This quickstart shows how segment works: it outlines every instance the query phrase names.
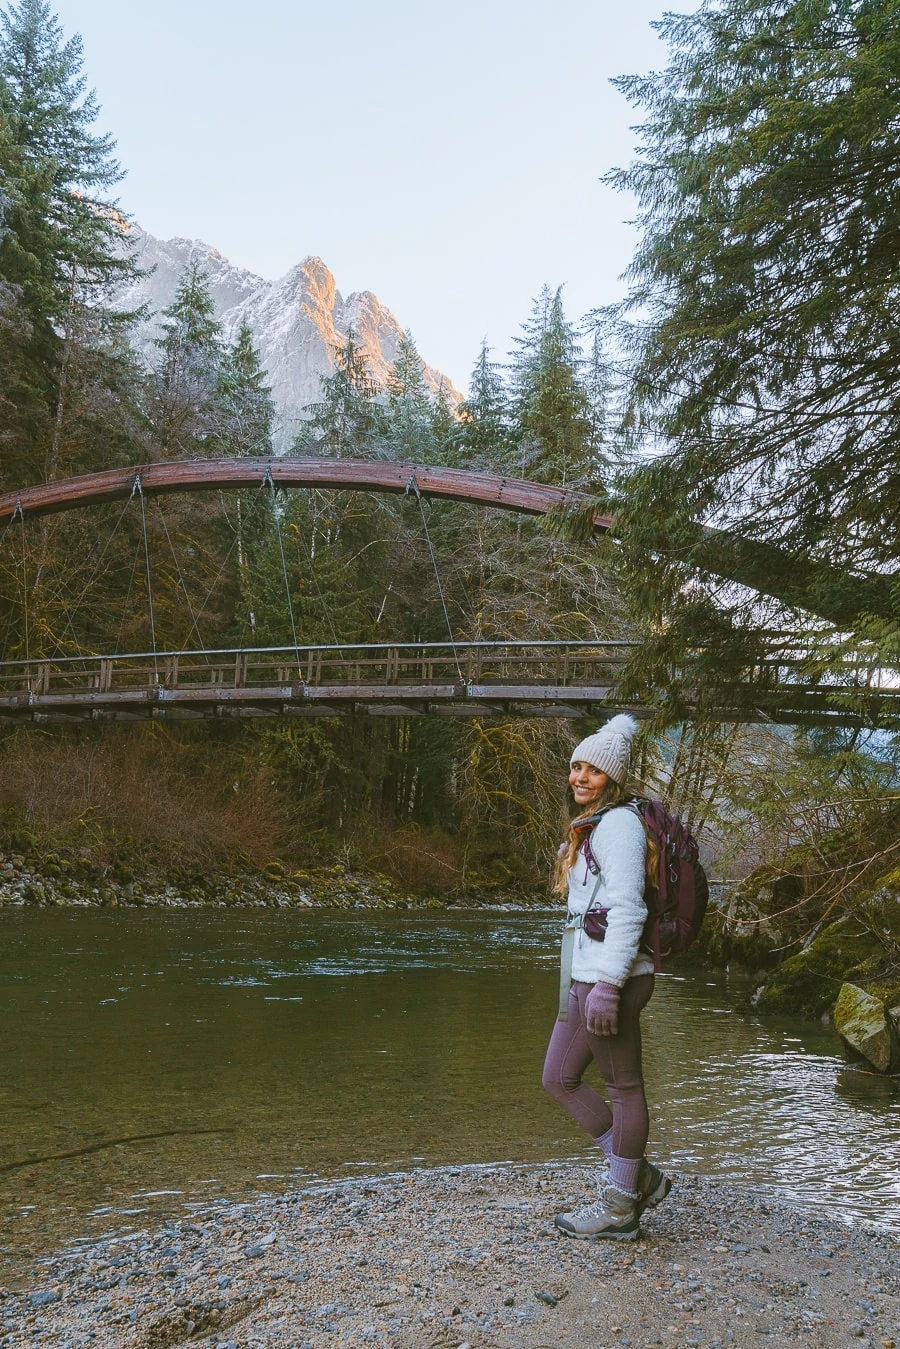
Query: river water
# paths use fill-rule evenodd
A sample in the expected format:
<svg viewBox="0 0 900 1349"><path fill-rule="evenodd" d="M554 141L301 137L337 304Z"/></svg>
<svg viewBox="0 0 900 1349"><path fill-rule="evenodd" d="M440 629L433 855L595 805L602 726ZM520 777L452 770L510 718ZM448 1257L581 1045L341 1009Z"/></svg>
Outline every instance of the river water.
<svg viewBox="0 0 900 1349"><path fill-rule="evenodd" d="M545 1045L554 1018L559 920L547 913L372 914L163 911L97 912L0 911L0 1179L3 1195L0 1253L8 1261L76 1237L145 1226L162 1217L194 1213L214 1202L333 1177L460 1163L547 1160L586 1156L582 1135L538 1086ZM653 1123L651 1154L676 1168L750 1182L796 1202L900 1230L900 1095L897 1084L848 1066L832 1031L815 1023L774 1023L740 1015L737 995L725 981L663 974L644 1018L646 1071Z"/></svg>

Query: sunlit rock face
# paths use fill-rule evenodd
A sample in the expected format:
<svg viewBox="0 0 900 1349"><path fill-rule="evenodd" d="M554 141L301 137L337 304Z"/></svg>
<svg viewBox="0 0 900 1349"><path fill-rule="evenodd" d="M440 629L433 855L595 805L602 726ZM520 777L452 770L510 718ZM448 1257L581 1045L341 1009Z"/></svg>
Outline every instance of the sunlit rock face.
<svg viewBox="0 0 900 1349"><path fill-rule="evenodd" d="M113 303L128 310L146 304L149 316L137 325L134 336L136 347L152 362L155 353L154 340L159 334L162 311L171 304L186 267L197 260L206 272L217 315L227 339L233 338L243 320L249 324L264 365L278 411L276 447L280 453L289 450L305 408L320 398L321 378L333 369L335 350L343 345L351 326L367 356L376 382L383 386L396 353L403 326L369 291L351 293L346 299L338 292L333 274L321 259L309 256L274 282L238 267L205 242L177 238L161 241L133 224L128 234L143 276L116 292ZM442 387L453 405L462 397L439 371L426 365L425 378L433 393Z"/></svg>

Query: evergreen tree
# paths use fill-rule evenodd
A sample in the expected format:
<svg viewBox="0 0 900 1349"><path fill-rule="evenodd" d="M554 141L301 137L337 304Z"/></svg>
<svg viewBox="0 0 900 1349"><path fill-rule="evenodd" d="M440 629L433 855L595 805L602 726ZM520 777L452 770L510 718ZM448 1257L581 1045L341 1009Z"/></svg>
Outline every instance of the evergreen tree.
<svg viewBox="0 0 900 1349"><path fill-rule="evenodd" d="M336 348L334 355L335 363L332 373L322 378L322 400L311 407L309 420L302 424L294 449L301 452L311 449L327 457L344 458L375 458L383 451L384 411L378 400L378 389L372 375L368 360L352 327L343 346Z"/></svg>
<svg viewBox="0 0 900 1349"><path fill-rule="evenodd" d="M212 408L212 430L203 443L204 453L213 456L242 457L271 456L275 409L249 325L242 322L234 341L222 350ZM230 613L229 641L258 645L258 614L260 610L259 575L265 554L276 544L274 505L270 492L249 494L238 492L224 511L224 520L213 531L223 557L232 559L233 565L222 569L225 595L224 609ZM214 343L216 334L206 319L206 338Z"/></svg>
<svg viewBox="0 0 900 1349"><path fill-rule="evenodd" d="M37 257L50 251L47 226L47 174L28 168L10 134L6 117L0 111L0 449L0 481L6 489L40 476L36 450L48 444L59 361L59 340L53 321L53 288L37 264Z"/></svg>
<svg viewBox="0 0 900 1349"><path fill-rule="evenodd" d="M87 346L115 342L123 319L102 305L110 284L134 270L125 245L125 222L107 194L122 175L112 153L114 141L91 131L99 109L81 71L82 49L78 36L66 42L46 0L21 0L0 15L0 164L5 184L4 232L0 248L0 279L16 288L24 343L11 384L10 415L27 438L16 454L28 460L28 476L49 476L87 466L64 446L64 432L73 394L77 399L77 357Z"/></svg>
<svg viewBox="0 0 900 1349"><path fill-rule="evenodd" d="M897 88L900 35L896 0L724 0L688 16L668 15L657 25L670 46L669 66L660 73L619 82L627 96L646 111L639 159L612 179L637 197L643 238L631 269L635 282L629 304L641 317L626 334L633 354L632 417L662 451L628 483L621 517L632 543L635 576L651 542L660 560L643 598L655 609L676 604L693 569L720 570L738 545L701 536L695 522L724 523L752 541L762 587L829 614L843 628L866 627L865 614L878 613L896 633L897 503L900 499L900 327L900 123Z"/></svg>
<svg viewBox="0 0 900 1349"><path fill-rule="evenodd" d="M459 424L442 381L431 406L431 422L432 462L450 465L456 464L459 432Z"/></svg>
<svg viewBox="0 0 900 1349"><path fill-rule="evenodd" d="M221 354L215 397L215 424L207 443L209 454L233 456L266 456L272 453L272 431L275 409L249 325L243 321L235 339ZM216 337L215 326L210 327L207 320L207 341L211 342L213 351Z"/></svg>
<svg viewBox="0 0 900 1349"><path fill-rule="evenodd" d="M399 340L397 356L388 374L386 429L391 457L398 460L429 461L433 447L431 402L424 375L424 364L410 332L406 331Z"/></svg>
<svg viewBox="0 0 900 1349"><path fill-rule="evenodd" d="M588 319L587 335L590 344L583 375L583 383L589 409L589 428L588 441L592 461L597 471L608 470L615 456L617 447L612 443L611 430L611 406L615 384L615 378L612 364L607 355L604 328L602 324Z"/></svg>
<svg viewBox="0 0 900 1349"><path fill-rule="evenodd" d="M207 276L199 263L194 260L185 270L172 304L163 311L162 335L155 341L162 357L156 378L154 417L159 452L166 458L203 456L208 439L215 433L218 410L218 397L223 358L220 325L216 319Z"/></svg>
<svg viewBox="0 0 900 1349"><path fill-rule="evenodd" d="M553 293L545 286L518 341L512 369L514 408L521 475L540 481L580 488L590 477L594 468L591 451L591 409L580 376L581 359L576 331L565 317L560 289Z"/></svg>
<svg viewBox="0 0 900 1349"><path fill-rule="evenodd" d="M78 34L64 43L62 31L48 0L19 0L0 15L0 77L2 81L2 104L14 142L36 166L53 161L55 191L105 192L123 177L112 155L115 143L110 135L98 136L91 131L99 110L94 92L86 90L86 79L82 73L83 45Z"/></svg>
<svg viewBox="0 0 900 1349"><path fill-rule="evenodd" d="M514 465L514 448L511 436L509 398L499 365L490 360L490 350L484 341L472 374L469 397L460 405L457 450L459 467L497 472L508 472Z"/></svg>

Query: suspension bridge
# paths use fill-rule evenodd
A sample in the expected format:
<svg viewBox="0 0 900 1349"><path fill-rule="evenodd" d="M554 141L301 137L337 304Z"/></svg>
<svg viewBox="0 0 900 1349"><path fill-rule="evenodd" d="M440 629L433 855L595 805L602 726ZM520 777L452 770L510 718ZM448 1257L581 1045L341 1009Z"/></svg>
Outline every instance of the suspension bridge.
<svg viewBox="0 0 900 1349"><path fill-rule="evenodd" d="M624 667L638 649L633 643L605 640L461 642L388 643L361 645L302 645L295 632L292 646L272 648L156 650L122 653L69 652L0 661L0 721L56 723L219 717L301 717L358 713L386 716L541 717L606 716L613 707L649 717L655 708L622 701L617 691ZM54 481L0 496L0 522L5 532L46 515L123 499L139 506L147 550L145 499L161 494L221 490L297 488L326 487L413 495L421 510L422 499L445 499L539 516L555 512L582 512L595 532L608 531L613 523L583 494L563 488L487 474L390 462L288 458L259 460L224 459L157 463ZM687 689L683 703L686 715L703 700L705 713L723 721L892 725L900 719L900 692L886 675L849 660L843 668L816 678L803 652L758 661L734 686L717 686L714 704ZM745 580L755 564L739 546L726 550L734 579ZM148 599L152 600L147 552Z"/></svg>
<svg viewBox="0 0 900 1349"><path fill-rule="evenodd" d="M608 716L612 706L644 717L654 709L617 698L617 679L636 646L625 642L546 642L379 644L156 652L0 662L0 720L60 723L83 721L186 720L208 717L330 716L362 712L380 716L546 717ZM721 689L713 713L721 721L863 724L875 709L881 721L900 719L900 689L868 689L852 678L827 685L803 677L803 661L782 658L762 663L752 671L752 700L744 683ZM839 696L865 700L868 711L840 706Z"/></svg>

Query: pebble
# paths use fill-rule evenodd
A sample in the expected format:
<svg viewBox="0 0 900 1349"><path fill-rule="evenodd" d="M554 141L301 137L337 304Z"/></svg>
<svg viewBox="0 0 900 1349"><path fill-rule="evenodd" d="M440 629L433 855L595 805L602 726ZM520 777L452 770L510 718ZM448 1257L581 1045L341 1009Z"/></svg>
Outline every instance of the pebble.
<svg viewBox="0 0 900 1349"><path fill-rule="evenodd" d="M628 1247L571 1241L551 1229L552 1215L571 1198L592 1193L590 1165L554 1164L451 1168L329 1183L240 1203L215 1202L183 1221L50 1254L33 1265L5 1271L0 1346L40 1343L51 1349L163 1349L197 1344L209 1349L340 1349L371 1344L388 1349L423 1349L428 1346L510 1349L633 1349L659 1345L697 1349L757 1349L762 1340L778 1348L895 1349L900 1323L900 1237L861 1226L851 1228L768 1201L761 1213L756 1192L704 1178L679 1176L666 1203L645 1216L643 1239ZM828 1260L830 1279L817 1278L826 1248L842 1257Z"/></svg>
<svg viewBox="0 0 900 1349"><path fill-rule="evenodd" d="M245 1255L252 1258L262 1255L274 1242L276 1238L276 1234L271 1232L256 1242L250 1245L245 1248Z"/></svg>
<svg viewBox="0 0 900 1349"><path fill-rule="evenodd" d="M50 1290L39 1290L29 1294L29 1301L32 1306L37 1307L47 1306L56 1302L61 1298L58 1292Z"/></svg>

